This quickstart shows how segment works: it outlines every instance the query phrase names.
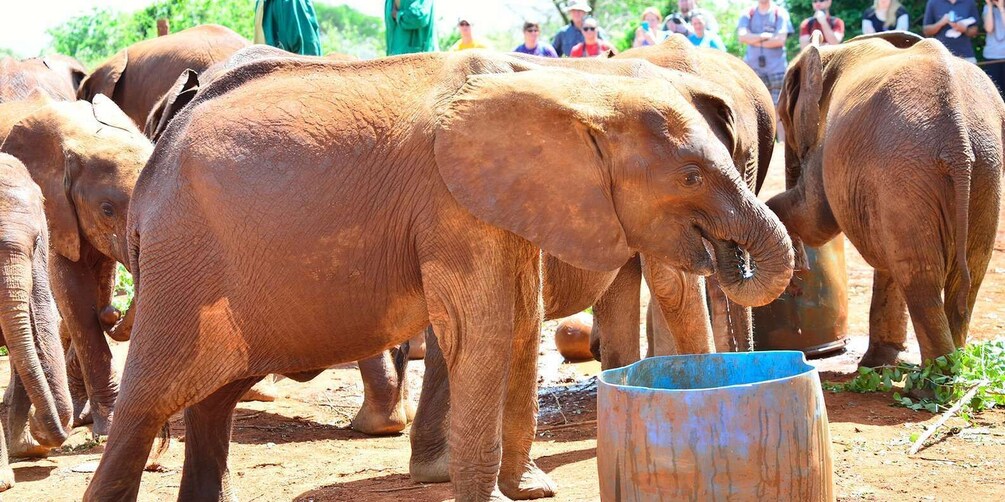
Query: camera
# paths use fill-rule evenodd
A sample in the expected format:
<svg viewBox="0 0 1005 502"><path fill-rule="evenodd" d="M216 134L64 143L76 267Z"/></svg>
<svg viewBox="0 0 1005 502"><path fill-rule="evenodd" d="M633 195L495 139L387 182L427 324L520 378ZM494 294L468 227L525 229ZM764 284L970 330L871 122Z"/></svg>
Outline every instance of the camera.
<svg viewBox="0 0 1005 502"><path fill-rule="evenodd" d="M758 67L763 68L766 66L766 59L764 55L759 55L758 58Z"/></svg>
<svg viewBox="0 0 1005 502"><path fill-rule="evenodd" d="M682 17L678 14L673 14L669 17L669 21L673 23L678 25L682 25L686 24L686 23Z"/></svg>

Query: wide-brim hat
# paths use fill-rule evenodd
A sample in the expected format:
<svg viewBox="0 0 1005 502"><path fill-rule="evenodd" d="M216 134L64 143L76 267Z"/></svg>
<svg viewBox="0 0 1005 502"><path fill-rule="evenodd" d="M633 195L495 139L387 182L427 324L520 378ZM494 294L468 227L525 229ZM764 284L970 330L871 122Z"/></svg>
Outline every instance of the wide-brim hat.
<svg viewBox="0 0 1005 502"><path fill-rule="evenodd" d="M579 0L575 0L570 3L565 9L566 13L573 10L580 10L587 13L591 13L592 9L588 3L584 1Z"/></svg>

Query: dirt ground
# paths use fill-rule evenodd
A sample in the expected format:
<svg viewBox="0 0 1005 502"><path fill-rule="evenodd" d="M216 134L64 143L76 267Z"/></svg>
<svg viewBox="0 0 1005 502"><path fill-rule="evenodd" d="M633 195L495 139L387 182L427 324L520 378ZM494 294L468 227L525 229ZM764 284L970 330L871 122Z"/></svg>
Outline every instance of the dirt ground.
<svg viewBox="0 0 1005 502"><path fill-rule="evenodd" d="M361 401L362 387L353 364L327 371L306 385L287 380L278 383L282 398L272 403L242 403L237 407L229 466L242 501L305 500L441 501L453 498L449 484L413 484L407 476L409 449L408 434L373 439L346 428ZM909 436L938 419L931 414L892 407L889 394L825 393L831 432L836 491L839 500L949 500L965 497L969 500L1001 500L1005 475L1005 411L986 412L958 434L942 438L916 456L908 458ZM591 377L599 371L599 363L563 364L552 341L555 321L545 325L542 344L540 433L532 451L537 462L559 485L558 501L598 500L596 465L596 386ZM6 500L80 500L104 446L92 444L88 428L77 428L67 445L46 459L13 461L17 485L2 495ZM866 345L872 271L848 243L848 270L850 281L850 343L846 354L812 362L821 369L823 380L839 381L848 378ZM1005 232L1000 231L994 255L973 316L971 339L1001 338L1005 321ZM178 440L184 429L180 415L172 420L172 444L161 460L162 472L144 472L140 500L176 500L185 448ZM781 189L781 151L777 151L765 196ZM409 368L417 397L422 364L414 361ZM122 343L114 349L120 365L126 354ZM0 364L0 382L6 382L9 364Z"/></svg>

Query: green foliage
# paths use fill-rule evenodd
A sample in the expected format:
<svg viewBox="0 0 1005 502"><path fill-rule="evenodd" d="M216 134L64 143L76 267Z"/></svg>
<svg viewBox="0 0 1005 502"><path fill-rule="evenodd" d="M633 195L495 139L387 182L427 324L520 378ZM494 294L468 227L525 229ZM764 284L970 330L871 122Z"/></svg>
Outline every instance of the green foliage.
<svg viewBox="0 0 1005 502"><path fill-rule="evenodd" d="M120 50L136 42L156 36L156 23L158 19L167 19L172 33L202 24L217 24L225 26L251 40L254 34L254 2L250 0L160 0L145 8L132 13L122 13L97 7L89 13L73 18L47 31L53 39L51 50L75 57L89 67L93 67ZM384 53L385 42L382 18L365 15L347 6L332 6L315 2L315 8L322 34L322 47L325 52L341 52L364 58L372 58Z"/></svg>
<svg viewBox="0 0 1005 502"><path fill-rule="evenodd" d="M875 369L860 368L856 377L844 384L824 383L824 389L837 392L844 391L864 393L869 392L887 392L898 389L893 395L894 403L914 410L924 410L934 413L948 408L957 401L971 388L981 382L983 386L969 403L965 403L962 409L964 415L999 406L1005 406L1005 341L1000 340L972 344L922 365L904 363ZM930 397L914 399L902 394L913 392Z"/></svg>
<svg viewBox="0 0 1005 502"><path fill-rule="evenodd" d="M10 56L8 57L18 58L19 60L19 55L12 50L12 49L0 47L0 58Z"/></svg>
<svg viewBox="0 0 1005 502"><path fill-rule="evenodd" d="M384 24L381 18L364 14L346 5L335 6L314 2L315 9L321 34L322 49L325 54L334 52L352 55L364 59L374 58L382 56L386 53L386 42Z"/></svg>
<svg viewBox="0 0 1005 502"><path fill-rule="evenodd" d="M122 264L118 264L117 267L115 288L114 289L114 297L112 302L113 306L121 312L125 312L130 305L134 296L134 288L133 279L131 275Z"/></svg>

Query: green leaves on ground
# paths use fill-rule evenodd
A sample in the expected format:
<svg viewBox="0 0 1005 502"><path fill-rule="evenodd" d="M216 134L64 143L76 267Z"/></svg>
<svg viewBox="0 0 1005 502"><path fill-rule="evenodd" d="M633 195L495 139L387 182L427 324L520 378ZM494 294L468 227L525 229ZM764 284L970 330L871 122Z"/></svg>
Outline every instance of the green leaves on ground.
<svg viewBox="0 0 1005 502"><path fill-rule="evenodd" d="M922 365L905 363L877 368L859 368L857 377L845 383L824 383L824 389L836 392L888 392L894 389L893 398L895 404L915 410L924 410L935 413L949 408L974 386L983 382L983 386L962 409L963 415L1005 405L1005 340L974 343ZM923 398L911 398L907 394L927 396Z"/></svg>

